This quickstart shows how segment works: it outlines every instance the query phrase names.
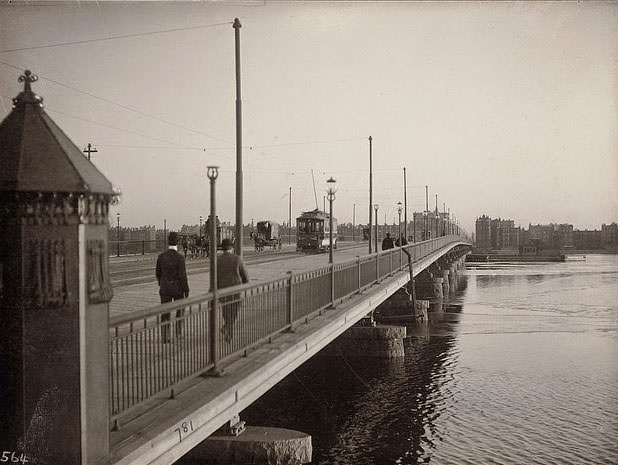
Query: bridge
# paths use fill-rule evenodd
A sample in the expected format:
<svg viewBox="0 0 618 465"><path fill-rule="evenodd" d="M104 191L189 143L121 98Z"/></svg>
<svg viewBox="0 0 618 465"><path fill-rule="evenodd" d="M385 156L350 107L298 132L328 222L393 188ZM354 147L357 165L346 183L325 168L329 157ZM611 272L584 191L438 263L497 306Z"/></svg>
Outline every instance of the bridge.
<svg viewBox="0 0 618 465"><path fill-rule="evenodd" d="M258 278L246 285L208 292L205 270L195 268L192 297L159 306L154 282L113 288L109 265L109 206L116 194L110 183L42 109L42 99L31 91L36 78L27 70L21 78L25 88L14 100L14 108L0 126L0 186L0 309L0 396L0 437L4 458L46 464L130 465L171 464L230 421L272 386L333 341L345 338L345 333L387 300L401 293L402 287L428 298L442 296L458 272L471 245L459 236L448 235L368 255L355 248L337 251L334 262L324 265L324 256L299 256L285 263L260 258L250 265ZM126 283L141 281L143 276L117 277ZM215 201L211 194L212 218Z"/></svg>
<svg viewBox="0 0 618 465"><path fill-rule="evenodd" d="M178 459L247 407L275 384L371 312L410 281L407 251L410 255L414 277L439 264L447 269L467 252L469 244L457 236L447 236L347 260L358 248L350 249L334 264L287 275L267 281L220 290L217 295L206 293L175 302L126 313L118 311L110 320L110 461L118 465L139 464L168 464ZM225 313L233 306L238 306L238 318L232 331L232 339L226 342L221 336L221 329L225 324ZM176 336L176 328L182 328L182 335L165 344L160 336L167 331ZM161 321L161 314L172 314L172 320ZM272 267L268 262L261 269Z"/></svg>

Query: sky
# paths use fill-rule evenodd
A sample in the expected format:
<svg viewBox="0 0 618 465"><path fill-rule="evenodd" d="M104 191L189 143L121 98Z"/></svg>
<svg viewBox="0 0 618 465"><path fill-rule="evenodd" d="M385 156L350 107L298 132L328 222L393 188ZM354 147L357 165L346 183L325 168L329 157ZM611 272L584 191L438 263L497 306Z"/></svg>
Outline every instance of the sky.
<svg viewBox="0 0 618 465"><path fill-rule="evenodd" d="M234 222L236 153L235 80L233 18L240 19L244 209L244 223L266 219L287 222L291 188L292 217L323 205L327 178L333 177L339 185L333 209L339 222L367 222L369 199L369 136L373 136L373 201L379 205L378 221L392 223L397 216L397 202L404 201L403 167L407 173L408 218L425 207L425 189L428 185L430 209L447 207L467 231L473 231L475 218L483 214L515 220L515 224L570 223L577 229L595 229L618 218L618 2L346 2L34 3L4 3L0 8L0 118L11 111L11 99L21 91L20 70L30 69L40 77L32 89L43 97L46 111L82 150L90 142L98 151L91 160L122 193L119 203L109 211L114 224L118 212L123 226L150 224L175 229L208 216L210 200L206 166L220 166L216 187L217 213L221 219Z"/></svg>

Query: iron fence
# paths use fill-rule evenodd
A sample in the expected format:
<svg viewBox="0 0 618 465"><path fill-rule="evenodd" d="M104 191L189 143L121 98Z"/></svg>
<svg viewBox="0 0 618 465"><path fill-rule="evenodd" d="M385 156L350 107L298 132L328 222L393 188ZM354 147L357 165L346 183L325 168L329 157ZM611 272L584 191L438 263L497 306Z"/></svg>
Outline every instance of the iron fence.
<svg viewBox="0 0 618 465"><path fill-rule="evenodd" d="M109 246L108 252L110 256L139 255L143 255L149 253L159 252L165 250L166 244L164 240L125 240L123 241L109 241L108 248Z"/></svg>
<svg viewBox="0 0 618 465"><path fill-rule="evenodd" d="M351 261L297 274L288 273L286 277L264 283L220 289L216 294L208 293L124 315L116 316L110 319L110 371L111 415L116 425L120 416L161 395L173 396L176 388L184 382L210 370L217 370L221 364L246 354L248 350L305 321L314 315L390 275L407 267L408 259L400 247L360 257ZM459 239L459 236L444 236L404 247L415 261Z"/></svg>

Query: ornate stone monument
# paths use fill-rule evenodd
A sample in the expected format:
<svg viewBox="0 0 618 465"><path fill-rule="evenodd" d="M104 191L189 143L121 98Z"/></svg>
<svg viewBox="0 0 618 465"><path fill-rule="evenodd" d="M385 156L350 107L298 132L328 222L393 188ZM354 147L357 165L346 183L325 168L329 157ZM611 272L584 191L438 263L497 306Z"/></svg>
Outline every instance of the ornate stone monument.
<svg viewBox="0 0 618 465"><path fill-rule="evenodd" d="M13 100L14 108L0 125L0 302L0 450L23 454L29 463L69 465L99 463L109 454L108 302L112 296L108 267L108 207L114 196L112 185L82 153L44 111L41 98L32 92L31 84L38 79L28 70L18 80L24 83L24 90Z"/></svg>

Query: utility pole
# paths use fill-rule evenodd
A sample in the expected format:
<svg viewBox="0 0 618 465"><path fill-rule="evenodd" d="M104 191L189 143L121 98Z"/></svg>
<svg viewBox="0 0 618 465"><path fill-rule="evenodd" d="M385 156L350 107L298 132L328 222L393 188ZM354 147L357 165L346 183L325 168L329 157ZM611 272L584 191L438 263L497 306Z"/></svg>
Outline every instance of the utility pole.
<svg viewBox="0 0 618 465"><path fill-rule="evenodd" d="M407 168L403 167L404 195L404 237L407 241L407 184L406 173L406 169Z"/></svg>
<svg viewBox="0 0 618 465"><path fill-rule="evenodd" d="M243 243L243 182L242 159L242 139L241 92L240 69L240 32L241 24L238 18L235 18L233 25L235 32L235 61L236 83L236 220L235 233L236 237L235 246L235 254L242 258L243 253L242 241ZM214 217L211 221L215 221Z"/></svg>
<svg viewBox="0 0 618 465"><path fill-rule="evenodd" d="M443 207L442 224L443 224L442 231L442 235L445 236L446 234L446 211L445 202L443 202Z"/></svg>
<svg viewBox="0 0 618 465"><path fill-rule="evenodd" d="M356 206L354 202L353 207L353 226L352 231L353 237L353 241L355 241L355 214Z"/></svg>
<svg viewBox="0 0 618 465"><path fill-rule="evenodd" d="M288 232L288 243L290 246L291 242L291 222L292 202L292 188L290 185L289 190L289 213Z"/></svg>
<svg viewBox="0 0 618 465"><path fill-rule="evenodd" d="M427 240L428 232L428 187L426 184L426 206L424 218L424 235L423 240Z"/></svg>
<svg viewBox="0 0 618 465"><path fill-rule="evenodd" d="M435 237L438 237L439 235L439 219L438 200L438 196L439 195L435 194L436 207L435 208Z"/></svg>
<svg viewBox="0 0 618 465"><path fill-rule="evenodd" d="M83 152L88 154L88 160L91 160L91 153L96 153L99 151L95 148L92 148L92 147L91 143L88 143L87 148L83 150Z"/></svg>
<svg viewBox="0 0 618 465"><path fill-rule="evenodd" d="M372 252L372 218L373 208L372 187L373 189L372 182L372 136L369 136L368 141L369 139L369 219L368 224L369 228L368 234L369 250L369 254L373 253ZM377 223L377 217L376 220Z"/></svg>

